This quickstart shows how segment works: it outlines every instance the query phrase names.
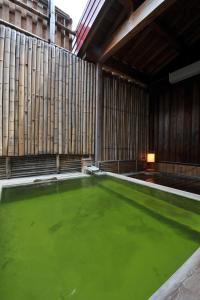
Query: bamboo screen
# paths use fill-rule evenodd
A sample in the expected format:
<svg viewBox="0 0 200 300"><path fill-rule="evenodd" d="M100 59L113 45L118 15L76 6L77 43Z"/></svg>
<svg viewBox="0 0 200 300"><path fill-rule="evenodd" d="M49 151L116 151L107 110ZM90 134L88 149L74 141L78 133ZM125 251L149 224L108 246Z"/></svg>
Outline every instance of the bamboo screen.
<svg viewBox="0 0 200 300"><path fill-rule="evenodd" d="M96 99L95 82L96 70L93 64L81 60L72 54L64 50L34 38L26 36L2 25L0 27L0 156L17 156L47 154L74 154L82 155L86 154L90 155L94 154L95 103Z"/></svg>
<svg viewBox="0 0 200 300"><path fill-rule="evenodd" d="M103 117L102 140L102 160L137 160L141 161L145 159L148 148L148 96L146 91L132 83L113 76L111 76L104 72L103 77Z"/></svg>

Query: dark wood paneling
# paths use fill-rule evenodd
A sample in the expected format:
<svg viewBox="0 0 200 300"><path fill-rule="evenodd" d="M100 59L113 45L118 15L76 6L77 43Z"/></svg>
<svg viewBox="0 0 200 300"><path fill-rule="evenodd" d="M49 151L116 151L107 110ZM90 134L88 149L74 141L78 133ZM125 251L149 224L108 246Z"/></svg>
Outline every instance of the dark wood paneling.
<svg viewBox="0 0 200 300"><path fill-rule="evenodd" d="M123 80L116 76L112 76L104 71L103 76L103 96L102 131L102 160L145 160L148 147L148 115L149 100L147 91L131 82Z"/></svg>
<svg viewBox="0 0 200 300"><path fill-rule="evenodd" d="M175 174L183 176L198 177L200 177L200 166L198 165L186 164L182 163L176 163L163 162L159 163L156 163L155 167L156 171L167 174Z"/></svg>
<svg viewBox="0 0 200 300"><path fill-rule="evenodd" d="M100 170L107 172L117 173L122 174L126 174L135 172L142 171L146 168L146 163L143 161L137 161L137 162L133 160L116 160L114 161L103 161L99 162L99 166Z"/></svg>
<svg viewBox="0 0 200 300"><path fill-rule="evenodd" d="M82 156L54 155L38 155L36 156L10 157L11 158L0 157L0 179L25 177L34 176L47 175L60 173L64 173L81 172L82 166ZM6 159L9 159L8 163L6 163Z"/></svg>
<svg viewBox="0 0 200 300"><path fill-rule="evenodd" d="M200 164L200 76L174 85L167 84L154 87L150 92L150 150L155 152L157 161L162 162L163 161L194 164Z"/></svg>

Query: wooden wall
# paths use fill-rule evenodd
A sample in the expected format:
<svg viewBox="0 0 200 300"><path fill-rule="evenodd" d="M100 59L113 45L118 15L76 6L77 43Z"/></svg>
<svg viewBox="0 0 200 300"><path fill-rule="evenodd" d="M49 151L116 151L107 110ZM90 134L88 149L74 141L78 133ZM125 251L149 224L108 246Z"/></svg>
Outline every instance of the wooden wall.
<svg viewBox="0 0 200 300"><path fill-rule="evenodd" d="M48 41L48 0L40 0L42 1L34 0L0 0L0 19L4 21L8 22L41 38ZM72 43L72 39L68 30L71 30L72 23L72 19L65 13L56 7L56 22L55 43L59 46L63 47L71 51ZM33 12L26 10L26 5L30 8L34 9ZM41 13L41 15L37 15L34 11ZM19 4L23 3L25 6Z"/></svg>
<svg viewBox="0 0 200 300"><path fill-rule="evenodd" d="M78 58L74 55L64 50L34 38L26 36L0 24L0 156L22 156L27 155L50 154L94 155L94 140L96 93L95 89L96 79L96 67L92 64Z"/></svg>
<svg viewBox="0 0 200 300"><path fill-rule="evenodd" d="M146 155L148 148L148 109L149 101L147 92L144 89L133 83L108 74L104 72L103 75L103 103L102 146L102 160L134 160L142 161L146 159Z"/></svg>
<svg viewBox="0 0 200 300"><path fill-rule="evenodd" d="M200 165L200 76L174 85L166 84L162 85L158 85L151 89L150 98L150 150L155 151L157 162L163 162L194 165ZM191 169L189 171L191 174Z"/></svg>

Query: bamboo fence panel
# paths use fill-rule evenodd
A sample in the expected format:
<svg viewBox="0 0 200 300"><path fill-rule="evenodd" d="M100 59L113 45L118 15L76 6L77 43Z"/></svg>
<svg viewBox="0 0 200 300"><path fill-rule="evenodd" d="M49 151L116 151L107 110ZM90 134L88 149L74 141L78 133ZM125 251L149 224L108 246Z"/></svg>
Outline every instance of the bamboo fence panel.
<svg viewBox="0 0 200 300"><path fill-rule="evenodd" d="M0 25L0 156L31 156L48 154L73 155L94 155L95 113L96 104L95 81L96 67L92 64L82 60L71 53L60 48L40 40L23 34L3 25Z"/></svg>
<svg viewBox="0 0 200 300"><path fill-rule="evenodd" d="M103 105L102 112L103 116L102 125L102 160L106 161L109 160L126 160L141 161L145 160L148 147L148 96L146 91L142 88L137 86L131 82L121 79L104 72L103 75Z"/></svg>

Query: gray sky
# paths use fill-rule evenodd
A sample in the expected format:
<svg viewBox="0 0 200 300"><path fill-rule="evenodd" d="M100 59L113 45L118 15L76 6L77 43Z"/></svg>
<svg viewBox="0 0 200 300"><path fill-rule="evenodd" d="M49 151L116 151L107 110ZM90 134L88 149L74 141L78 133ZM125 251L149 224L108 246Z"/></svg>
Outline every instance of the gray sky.
<svg viewBox="0 0 200 300"><path fill-rule="evenodd" d="M88 0L55 0L55 4L61 9L68 14L69 14L73 21L73 29L76 29L76 27L82 14Z"/></svg>

